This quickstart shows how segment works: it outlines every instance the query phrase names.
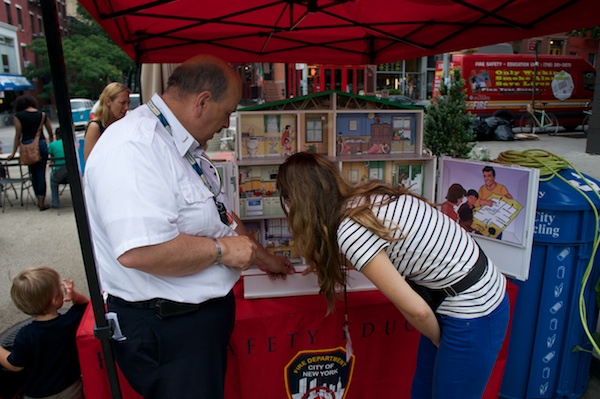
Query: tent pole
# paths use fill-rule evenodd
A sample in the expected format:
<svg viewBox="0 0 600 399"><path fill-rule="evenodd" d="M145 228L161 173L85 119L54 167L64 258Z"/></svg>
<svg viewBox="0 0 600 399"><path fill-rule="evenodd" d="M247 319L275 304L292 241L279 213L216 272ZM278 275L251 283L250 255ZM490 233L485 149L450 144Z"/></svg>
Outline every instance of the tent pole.
<svg viewBox="0 0 600 399"><path fill-rule="evenodd" d="M105 317L104 304L96 271L88 220L86 212L81 179L76 152L73 127L64 60L64 56L58 21L58 17L55 0L40 2L44 24L45 34L52 77L54 92L62 138L65 149L65 156L74 210L90 295L96 325L95 329L96 337L100 339L113 399L120 399L121 395L116 368L110 344L111 328Z"/></svg>

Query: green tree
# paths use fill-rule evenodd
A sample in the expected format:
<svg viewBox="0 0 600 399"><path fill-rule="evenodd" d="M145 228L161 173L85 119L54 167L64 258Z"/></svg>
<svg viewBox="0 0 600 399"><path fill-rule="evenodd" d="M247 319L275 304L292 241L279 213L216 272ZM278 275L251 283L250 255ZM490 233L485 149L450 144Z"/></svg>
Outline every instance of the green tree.
<svg viewBox="0 0 600 399"><path fill-rule="evenodd" d="M594 27L586 28L567 32L568 35L573 36L587 37L590 39L600 39L600 26L596 26Z"/></svg>
<svg viewBox="0 0 600 399"><path fill-rule="evenodd" d="M62 39L63 50L69 93L71 97L97 98L107 83L114 81L124 82L124 76L130 76L135 69L135 64L108 36L81 6L80 10L82 16L80 20L73 18L69 21L69 27L70 35ZM45 39L36 38L28 47L36 56L39 61L39 65L29 65L26 69L24 74L30 79L43 83L43 93L38 97L49 99L53 91L47 48Z"/></svg>
<svg viewBox="0 0 600 399"><path fill-rule="evenodd" d="M473 119L472 115L466 111L466 96L465 81L461 76L460 69L454 69L451 73L451 82L449 86L442 82L439 93L427 108L425 116L424 144L438 157L446 155L457 158L468 158L471 151L475 144L475 137L470 127Z"/></svg>

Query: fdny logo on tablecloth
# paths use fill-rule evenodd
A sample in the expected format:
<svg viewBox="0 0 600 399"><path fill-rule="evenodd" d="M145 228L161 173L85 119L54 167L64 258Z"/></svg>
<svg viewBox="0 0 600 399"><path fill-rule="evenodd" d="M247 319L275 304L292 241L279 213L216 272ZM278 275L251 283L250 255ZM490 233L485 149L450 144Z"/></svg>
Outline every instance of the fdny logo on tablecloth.
<svg viewBox="0 0 600 399"><path fill-rule="evenodd" d="M344 399L351 382L354 364L354 354L350 357L349 361L346 361L346 352L343 347L315 351L314 350L300 351L286 366L284 371L286 391L289 399Z"/></svg>

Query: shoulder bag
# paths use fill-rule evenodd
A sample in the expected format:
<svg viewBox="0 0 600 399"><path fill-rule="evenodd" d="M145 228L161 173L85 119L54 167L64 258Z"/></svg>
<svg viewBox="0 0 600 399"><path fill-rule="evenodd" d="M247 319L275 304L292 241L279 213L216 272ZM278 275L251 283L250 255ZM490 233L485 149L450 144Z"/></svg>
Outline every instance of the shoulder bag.
<svg viewBox="0 0 600 399"><path fill-rule="evenodd" d="M31 165L40 162L42 158L40 153L39 146L39 141L45 119L45 115L43 112L40 124L35 136L32 140L22 141L19 146L19 154L20 152L19 160L22 165Z"/></svg>

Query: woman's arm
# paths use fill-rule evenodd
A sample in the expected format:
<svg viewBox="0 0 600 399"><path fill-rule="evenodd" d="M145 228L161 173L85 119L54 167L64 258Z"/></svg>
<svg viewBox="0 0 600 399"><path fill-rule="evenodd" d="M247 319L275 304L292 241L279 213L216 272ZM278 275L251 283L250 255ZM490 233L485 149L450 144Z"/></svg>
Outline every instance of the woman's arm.
<svg viewBox="0 0 600 399"><path fill-rule="evenodd" d="M48 116L45 113L43 114L45 119L44 126L45 126L48 133L49 138L49 142L51 142L55 140L54 135L52 127L51 122Z"/></svg>
<svg viewBox="0 0 600 399"><path fill-rule="evenodd" d="M13 159L19 146L22 132L22 125L19 119L15 116L14 117L15 133L13 147L12 153L8 156L8 160L9 160Z"/></svg>
<svg viewBox="0 0 600 399"><path fill-rule="evenodd" d="M100 136L100 128L98 124L102 122L93 123L89 122L87 127L84 138L84 161L86 161L93 148L98 140Z"/></svg>
<svg viewBox="0 0 600 399"><path fill-rule="evenodd" d="M436 316L425 300L412 289L391 262L384 250L382 250L366 265L365 265L361 271L400 311L406 319L412 325L420 332L427 337L438 347L442 336Z"/></svg>

